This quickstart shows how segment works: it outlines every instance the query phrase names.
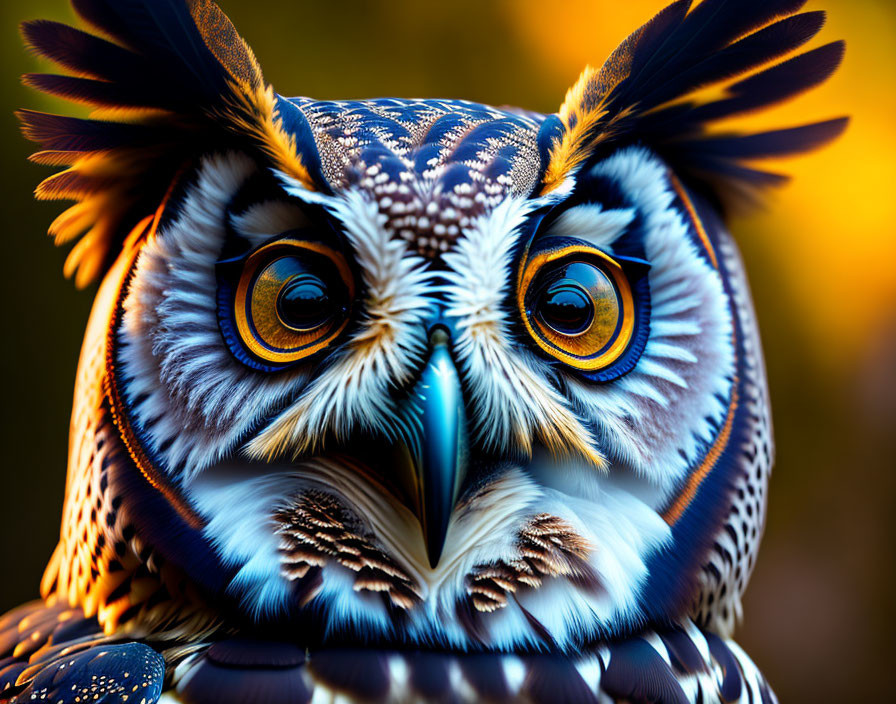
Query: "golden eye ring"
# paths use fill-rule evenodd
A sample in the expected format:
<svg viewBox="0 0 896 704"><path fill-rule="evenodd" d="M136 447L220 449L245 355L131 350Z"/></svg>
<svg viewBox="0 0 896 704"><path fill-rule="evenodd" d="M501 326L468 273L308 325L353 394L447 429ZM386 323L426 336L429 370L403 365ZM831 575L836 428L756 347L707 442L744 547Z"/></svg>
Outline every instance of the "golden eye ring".
<svg viewBox="0 0 896 704"><path fill-rule="evenodd" d="M585 244L568 244L564 246L545 249L529 257L522 267L518 283L518 305L525 327L538 346L549 355L575 369L585 372L597 372L613 364L625 353L635 334L636 306L631 284L620 262L600 250Z"/></svg>
<svg viewBox="0 0 896 704"><path fill-rule="evenodd" d="M234 320L238 334L248 351L262 362L280 366L300 361L324 349L343 332L348 323L348 310L355 296L354 276L344 256L339 252L318 242L291 238L282 238L257 248L245 260L234 296Z"/></svg>

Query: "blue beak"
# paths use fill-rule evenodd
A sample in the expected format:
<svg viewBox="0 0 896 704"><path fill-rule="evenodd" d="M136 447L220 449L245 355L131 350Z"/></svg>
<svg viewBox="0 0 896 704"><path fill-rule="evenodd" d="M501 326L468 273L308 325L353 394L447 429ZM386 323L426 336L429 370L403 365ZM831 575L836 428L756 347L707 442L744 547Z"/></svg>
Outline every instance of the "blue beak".
<svg viewBox="0 0 896 704"><path fill-rule="evenodd" d="M450 519L457 501L466 472L468 456L467 425L459 375L450 353L448 331L439 325L430 335L430 356L413 393L412 413L416 418L421 440L410 451L412 465L407 488L415 504L416 512L422 528L429 562L433 568L437 565L442 553Z"/></svg>

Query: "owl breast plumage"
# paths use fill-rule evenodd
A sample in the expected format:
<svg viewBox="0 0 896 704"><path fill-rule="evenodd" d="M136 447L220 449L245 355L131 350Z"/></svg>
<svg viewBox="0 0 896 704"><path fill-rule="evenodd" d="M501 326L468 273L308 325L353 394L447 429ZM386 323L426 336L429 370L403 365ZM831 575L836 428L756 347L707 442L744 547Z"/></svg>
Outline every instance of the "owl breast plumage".
<svg viewBox="0 0 896 704"><path fill-rule="evenodd" d="M320 101L279 96L265 81L254 55L216 5L206 0L73 0L95 34L44 20L24 25L31 48L71 73L25 77L36 88L96 107L90 119L21 111L26 135L42 145L34 160L66 168L38 186L39 197L76 199L49 229L59 242L76 241L65 267L79 284L102 279L82 349L72 418L68 484L60 541L41 583L42 600L7 614L0 624L0 700L105 701L282 702L341 696L350 701L774 701L764 677L731 638L762 531L773 448L763 362L744 269L723 216L783 179L752 160L807 151L839 135L844 119L755 134L720 133L715 122L789 98L827 78L843 55L839 41L785 59L822 29L823 13L800 13L801 1L678 0L629 37L599 70L587 69L553 116L454 100ZM721 84L721 97L697 92Z"/></svg>

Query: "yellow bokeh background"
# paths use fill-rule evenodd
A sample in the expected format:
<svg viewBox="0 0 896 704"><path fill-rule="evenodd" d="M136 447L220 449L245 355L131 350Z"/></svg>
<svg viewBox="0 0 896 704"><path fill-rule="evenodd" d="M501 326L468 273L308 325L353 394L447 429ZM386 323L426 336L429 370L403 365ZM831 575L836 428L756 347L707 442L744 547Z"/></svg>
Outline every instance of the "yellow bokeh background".
<svg viewBox="0 0 896 704"><path fill-rule="evenodd" d="M819 153L774 164L795 179L769 196L766 209L731 222L747 263L764 341L775 417L778 457L770 498L769 522L738 637L770 679L783 702L858 701L886 696L893 654L893 521L896 457L896 31L896 3L892 0L810 0L806 9L827 9L830 21L813 45L842 38L848 42L844 65L828 83L793 102L744 121L746 128L781 127L848 114L853 121L843 138ZM455 97L553 112L585 63L598 66L619 41L667 3L661 0L458 0L450 3L400 0L333 3L278 0L218 0L259 56L267 78L280 93L324 98L399 97ZM15 29L20 20L42 17L71 21L74 16L63 0L4 0L0 12L0 79L4 252L3 299L5 304L3 359L5 390L0 496L6 497L0 516L0 611L33 596L57 535L64 481L67 424L77 353L91 298L61 279L62 254L42 234L60 206L31 201L31 189L47 171L24 162L30 147L19 137L12 110L22 106L59 111L71 109L19 86L17 74L47 67L23 51Z"/></svg>

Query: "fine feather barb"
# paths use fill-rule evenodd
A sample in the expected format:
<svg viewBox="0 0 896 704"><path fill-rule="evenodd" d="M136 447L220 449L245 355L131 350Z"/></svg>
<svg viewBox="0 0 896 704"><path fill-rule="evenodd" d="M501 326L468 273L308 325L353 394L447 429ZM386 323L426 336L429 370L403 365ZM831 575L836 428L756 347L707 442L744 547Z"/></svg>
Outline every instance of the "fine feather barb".
<svg viewBox="0 0 896 704"><path fill-rule="evenodd" d="M150 126L85 119L52 114L23 109L15 112L22 125L23 133L28 139L40 143L44 149L60 151L97 151L125 146L138 147L155 143L154 131Z"/></svg>
<svg viewBox="0 0 896 704"><path fill-rule="evenodd" d="M845 49L844 42L838 41L804 53L732 85L727 90L732 97L695 107L691 116L691 121L701 123L724 118L767 107L790 99L826 81L840 65Z"/></svg>

